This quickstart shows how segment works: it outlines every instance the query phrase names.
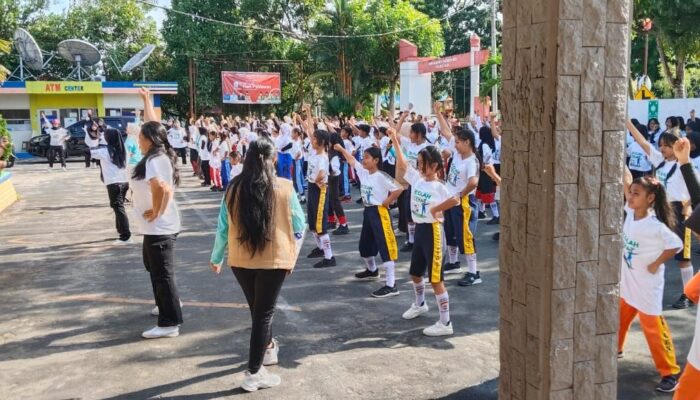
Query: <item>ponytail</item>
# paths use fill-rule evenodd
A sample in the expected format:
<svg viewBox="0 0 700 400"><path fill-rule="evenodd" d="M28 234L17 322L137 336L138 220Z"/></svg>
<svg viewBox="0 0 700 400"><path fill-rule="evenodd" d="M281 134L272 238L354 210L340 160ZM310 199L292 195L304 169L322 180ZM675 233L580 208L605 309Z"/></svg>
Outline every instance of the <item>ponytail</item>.
<svg viewBox="0 0 700 400"><path fill-rule="evenodd" d="M672 230L674 230L679 222L676 220L676 216L668 200L668 197L665 189L662 183L657 178L650 176L644 176L634 180L632 184L636 184L642 187L647 193L654 194L655 197L653 207L657 219L665 224Z"/></svg>

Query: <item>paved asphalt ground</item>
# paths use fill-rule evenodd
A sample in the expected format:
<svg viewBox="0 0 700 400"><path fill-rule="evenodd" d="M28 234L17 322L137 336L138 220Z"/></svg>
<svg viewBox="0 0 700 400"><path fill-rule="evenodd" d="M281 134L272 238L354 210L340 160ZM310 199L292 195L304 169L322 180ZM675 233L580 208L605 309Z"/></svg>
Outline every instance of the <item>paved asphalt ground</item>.
<svg viewBox="0 0 700 400"><path fill-rule="evenodd" d="M368 296L381 282L357 282L352 275L364 267L357 251L362 211L356 204L347 205L351 235L332 238L338 267L315 271L305 257L314 241L308 237L296 270L284 285L273 326L273 335L280 340L280 365L269 368L284 379L280 387L247 395L239 389L247 360L250 320L243 295L229 270L216 277L207 267L221 195L202 189L188 166L183 169L183 182L177 196L184 226L176 245L176 276L184 307L184 322L179 338L145 341L139 334L156 323L149 313L153 303L148 276L142 264L139 235L132 247L112 247L115 234L113 215L97 169L84 169L81 163L70 163L68 172L46 172L46 164L26 164L15 167L13 180L22 199L0 215L0 399L205 399L245 397L252 399L496 399L498 380L498 276L497 243L489 239L497 228L480 223L477 242L484 284L466 289L456 286L457 274L447 276L455 334L451 337L427 338L420 331L438 318L432 290L428 292L429 315L407 322L400 317L414 299L408 275L408 254L402 253L396 268L400 295L389 299L374 299ZM658 379L642 335L635 323L619 371L619 397L625 399L671 398L652 392ZM691 342L695 310L666 311L680 361L684 363ZM680 277L676 268L668 268L666 304L672 303L680 289Z"/></svg>

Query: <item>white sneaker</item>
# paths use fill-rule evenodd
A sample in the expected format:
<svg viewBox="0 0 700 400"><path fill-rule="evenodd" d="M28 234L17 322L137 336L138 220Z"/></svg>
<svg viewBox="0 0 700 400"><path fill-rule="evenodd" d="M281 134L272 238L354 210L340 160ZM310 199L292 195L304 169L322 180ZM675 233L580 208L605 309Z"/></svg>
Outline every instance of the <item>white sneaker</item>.
<svg viewBox="0 0 700 400"><path fill-rule="evenodd" d="M264 366L274 365L278 364L278 355L279 349L278 345L279 345L277 340L273 338L272 341L273 347L266 349L263 361Z"/></svg>
<svg viewBox="0 0 700 400"><path fill-rule="evenodd" d="M417 306L413 303L411 306L407 311L403 313L402 318L408 320L416 318L421 315L427 313L429 309L428 308L427 303L423 302L423 306Z"/></svg>
<svg viewBox="0 0 700 400"><path fill-rule="evenodd" d="M62 171L65 171L63 172L67 171L67 168L66 167L62 167Z"/></svg>
<svg viewBox="0 0 700 400"><path fill-rule="evenodd" d="M159 310L158 306L156 306L151 310L150 314L153 316L159 316ZM181 300L179 301L181 309L183 306L183 304Z"/></svg>
<svg viewBox="0 0 700 400"><path fill-rule="evenodd" d="M179 326L167 327L159 327L157 326L153 328L142 333L142 337L147 339L164 338L171 338L179 336Z"/></svg>
<svg viewBox="0 0 700 400"><path fill-rule="evenodd" d="M441 321L437 321L434 325L428 327L423 330L423 334L427 336L434 336L432 337L441 336L453 335L453 328L451 322L452 321L448 322L448 325L444 325Z"/></svg>
<svg viewBox="0 0 700 400"><path fill-rule="evenodd" d="M131 238L125 241L118 239L113 242L113 245L120 246L124 246L134 244L134 242Z"/></svg>
<svg viewBox="0 0 700 400"><path fill-rule="evenodd" d="M241 386L242 389L248 392L252 392L256 391L260 389L270 388L279 385L281 382L281 378L277 375L269 373L263 365L256 374L252 374L248 371L245 372L245 377L243 382Z"/></svg>

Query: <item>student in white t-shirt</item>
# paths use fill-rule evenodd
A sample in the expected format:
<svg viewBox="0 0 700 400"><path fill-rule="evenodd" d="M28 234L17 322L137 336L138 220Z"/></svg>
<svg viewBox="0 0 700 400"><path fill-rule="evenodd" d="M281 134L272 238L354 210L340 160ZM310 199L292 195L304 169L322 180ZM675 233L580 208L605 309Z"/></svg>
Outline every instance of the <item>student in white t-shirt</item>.
<svg viewBox="0 0 700 400"><path fill-rule="evenodd" d="M646 153L640 144L634 141L628 145L626 153L628 160L628 167L634 178L652 174L653 170L653 166L650 161ZM649 137L646 126L638 125L636 127L645 139L649 141Z"/></svg>
<svg viewBox="0 0 700 400"><path fill-rule="evenodd" d="M70 138L70 133L60 125L60 120L57 118L52 121L52 128L46 131L50 137L50 146L48 151L49 167L50 172L53 168L53 164L56 156L58 156L63 170L66 171L65 150L65 144Z"/></svg>
<svg viewBox="0 0 700 400"><path fill-rule="evenodd" d="M691 247L692 239L690 231L682 223L685 219L684 210L685 204L691 199L673 150L673 144L679 140L679 136L669 133L662 134L659 139L659 147L658 151L647 141L632 122L628 120L627 127L635 140L642 148L655 168L656 177L665 188L668 198L675 215L675 220L682 222L677 224L675 232L683 242L682 252L678 253L675 257L679 264L682 280L684 286L692 279L694 272L691 260ZM690 303L685 294L681 294L679 298L671 307L678 309L683 309L689 307Z"/></svg>
<svg viewBox="0 0 700 400"><path fill-rule="evenodd" d="M439 311L440 318L435 324L424 329L423 334L430 336L443 336L453 334L453 325L450 320L449 307L449 297L443 281L442 260L442 246L444 238L442 230L442 216L443 212L459 204L459 199L449 192L445 184L438 180L437 173L443 168L441 153L433 146L427 146L417 155L417 163L420 173L409 164L402 151L401 145L394 130L390 129L389 134L396 149L398 178L402 177L411 185L410 202L410 209L415 225L415 243L412 249L410 272L415 294L415 300L407 311L401 316L405 319L413 319L428 312L428 307L425 301L425 285L423 276L427 271L429 281L432 285Z"/></svg>
<svg viewBox="0 0 700 400"><path fill-rule="evenodd" d="M209 140L209 136L208 129L200 126L199 130L200 136L199 134L198 148L199 154L201 175L201 179L203 179L201 186L207 187L211 185L210 161L211 159Z"/></svg>
<svg viewBox="0 0 700 400"><path fill-rule="evenodd" d="M174 193L179 181L179 172L177 168L177 158L167 139L167 133L164 126L158 122L149 91L142 87L140 94L144 103L144 120L139 137L139 146L144 156L134 169L131 183L133 190L133 207L136 221L143 236L143 251L144 265L149 272L157 309L152 310L151 314L158 315L157 326L142 333L143 337L149 339L153 338L174 337L179 336L179 327L183 322L181 304L175 283L174 266L174 245L181 228L179 212L175 202Z"/></svg>
<svg viewBox="0 0 700 400"><path fill-rule="evenodd" d="M179 120L175 120L172 128L168 132L168 140L170 144L174 149L176 153L182 160L182 165L186 164L187 144L185 141L185 133L181 125Z"/></svg>
<svg viewBox="0 0 700 400"><path fill-rule="evenodd" d="M626 216L623 227L623 261L621 267L620 296L620 326L618 346L618 353L622 355L625 339L631 324L638 314L639 320L657 369L662 378L656 389L662 392L672 392L678 384L678 376L680 369L677 363L670 331L662 315L663 302L665 262L671 260L682 248L683 243L675 234L672 229L676 223L675 216L667 200L666 191L661 183L654 177L641 177L633 180L630 172L626 169L624 187L627 204L625 208Z"/></svg>

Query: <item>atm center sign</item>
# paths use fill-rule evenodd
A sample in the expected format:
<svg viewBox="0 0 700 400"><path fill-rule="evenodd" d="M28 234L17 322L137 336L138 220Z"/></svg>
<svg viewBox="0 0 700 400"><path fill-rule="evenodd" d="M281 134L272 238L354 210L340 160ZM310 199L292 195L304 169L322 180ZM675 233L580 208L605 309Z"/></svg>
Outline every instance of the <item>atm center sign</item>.
<svg viewBox="0 0 700 400"><path fill-rule="evenodd" d="M26 82L26 87L27 93L34 94L91 94L102 93L102 86L101 82L64 82L33 81L29 82Z"/></svg>

